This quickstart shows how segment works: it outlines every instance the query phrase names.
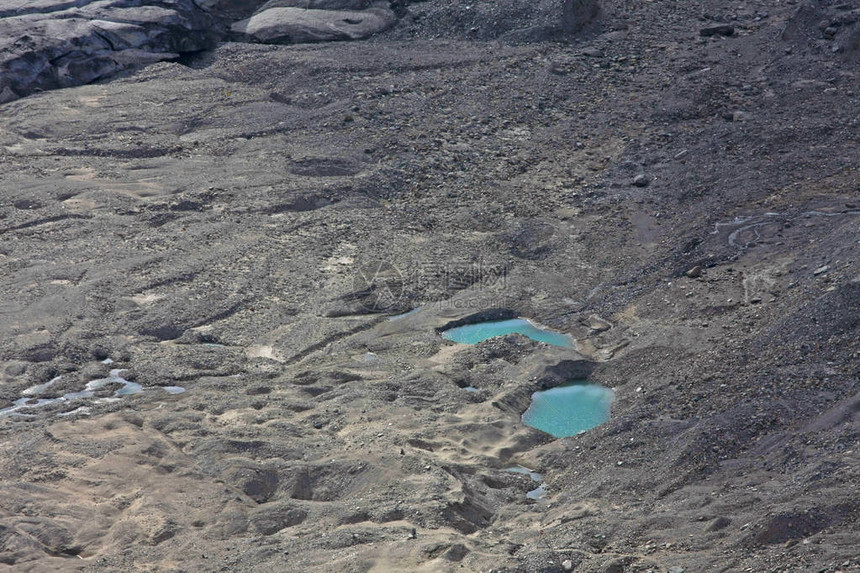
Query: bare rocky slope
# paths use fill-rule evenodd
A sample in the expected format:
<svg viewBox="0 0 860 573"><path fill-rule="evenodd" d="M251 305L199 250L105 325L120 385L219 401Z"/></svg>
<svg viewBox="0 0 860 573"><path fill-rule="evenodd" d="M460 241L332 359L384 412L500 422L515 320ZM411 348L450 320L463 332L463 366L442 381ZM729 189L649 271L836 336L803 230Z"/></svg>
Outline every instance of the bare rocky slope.
<svg viewBox="0 0 860 573"><path fill-rule="evenodd" d="M11 571L504 571L509 572L858 571L860 492L860 9L856 2L603 2L596 19L580 28L561 3L427 1L389 5L397 23L364 41L272 46L230 41L230 27L260 6L199 1L214 24L200 33L210 45L124 64L95 84L10 95L0 111L0 562ZM583 376L616 389L611 421L576 437L557 439L520 423L532 392ZM575 349L553 348L513 334L471 347L445 342L438 331L451 323L520 315L576 337ZM503 471L518 464L543 473L548 496L529 500L530 476ZM115 397L121 378L144 390Z"/></svg>

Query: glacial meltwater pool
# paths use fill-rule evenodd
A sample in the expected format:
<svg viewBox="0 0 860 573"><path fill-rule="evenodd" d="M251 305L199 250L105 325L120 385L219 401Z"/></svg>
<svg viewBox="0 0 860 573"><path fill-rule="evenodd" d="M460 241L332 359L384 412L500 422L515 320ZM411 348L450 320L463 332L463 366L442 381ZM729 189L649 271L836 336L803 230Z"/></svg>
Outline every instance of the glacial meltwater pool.
<svg viewBox="0 0 860 573"><path fill-rule="evenodd" d="M513 319L484 322L456 327L442 332L443 338L454 342L473 345L491 338L514 333L519 333L533 340L546 343L555 346L569 348L573 348L573 338L569 335L538 327L526 319Z"/></svg>
<svg viewBox="0 0 860 573"><path fill-rule="evenodd" d="M615 396L612 389L583 381L576 381L548 390L533 393L531 404L522 416L522 423L560 438L572 436L595 427L609 420L611 405Z"/></svg>
<svg viewBox="0 0 860 573"><path fill-rule="evenodd" d="M26 389L21 393L23 397L13 402L11 406L0 409L0 417L13 414L25 416L32 416L34 410L52 404L94 398L97 391L110 384L119 384L123 386L115 390L112 396L95 399L95 403L115 402L124 397L141 393L146 389L141 384L127 380L120 375L127 369L111 369L107 377L89 381L83 390L66 393L59 397L43 398L32 397L44 393L61 380L61 376L56 377L45 383L33 386ZM166 386L162 389L169 394L180 394L186 392L185 388L178 386ZM74 411L56 414L60 416L68 416L75 412L89 412L89 408L81 406ZM112 360L108 358L101 362L105 364L113 364Z"/></svg>

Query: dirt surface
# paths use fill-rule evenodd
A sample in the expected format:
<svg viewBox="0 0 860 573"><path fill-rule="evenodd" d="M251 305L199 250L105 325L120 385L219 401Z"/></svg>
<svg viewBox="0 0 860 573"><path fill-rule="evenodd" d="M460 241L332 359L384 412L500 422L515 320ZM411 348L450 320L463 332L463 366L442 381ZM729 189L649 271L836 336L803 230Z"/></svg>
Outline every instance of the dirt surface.
<svg viewBox="0 0 860 573"><path fill-rule="evenodd" d="M430 1L393 6L400 19L394 29L363 42L276 46L230 43L97 84L40 93L0 106L0 409L0 483L0 561L13 571L483 571L509 572L858 571L860 496L860 30L857 2L603 2L598 20L567 37L513 3ZM576 437L556 439L520 423L531 393L583 376L616 389L611 421ZM469 347L442 340L438 330L477 317L526 317L576 338L576 349L553 348L513 334ZM112 370L144 391L116 398L117 379L88 396L47 401L80 391ZM543 474L546 499L530 500L531 477L503 470L518 464Z"/></svg>

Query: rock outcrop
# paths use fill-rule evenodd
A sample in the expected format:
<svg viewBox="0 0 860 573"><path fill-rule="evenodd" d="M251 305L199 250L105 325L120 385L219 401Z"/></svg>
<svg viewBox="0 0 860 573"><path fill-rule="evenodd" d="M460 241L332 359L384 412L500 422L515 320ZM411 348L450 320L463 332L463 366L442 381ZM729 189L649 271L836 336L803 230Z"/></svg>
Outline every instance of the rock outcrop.
<svg viewBox="0 0 860 573"><path fill-rule="evenodd" d="M134 66L177 57L184 52L193 52L213 47L219 35L217 27L212 17L191 0L166 0L145 3L141 0L41 0L34 2L17 1L0 8L0 104L39 91L89 83Z"/></svg>

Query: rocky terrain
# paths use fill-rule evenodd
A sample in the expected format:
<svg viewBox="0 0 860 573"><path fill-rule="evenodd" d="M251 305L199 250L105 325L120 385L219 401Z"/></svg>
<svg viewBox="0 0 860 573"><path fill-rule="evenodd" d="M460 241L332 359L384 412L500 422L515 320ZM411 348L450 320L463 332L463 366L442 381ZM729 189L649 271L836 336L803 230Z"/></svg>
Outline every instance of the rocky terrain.
<svg viewBox="0 0 860 573"><path fill-rule="evenodd" d="M860 45L860 6L854 1L661 2L604 0L597 12L587 2L312 2L9 0L0 7L0 536L0 562L9 571L460 571L531 572L860 571ZM532 392L583 377L616 389L611 421L579 436L557 439L520 423ZM468 347L443 340L438 331L452 325L517 315L574 336L575 349L554 348L514 334ZM546 498L530 499L530 475L504 471L518 464L543 474Z"/></svg>

